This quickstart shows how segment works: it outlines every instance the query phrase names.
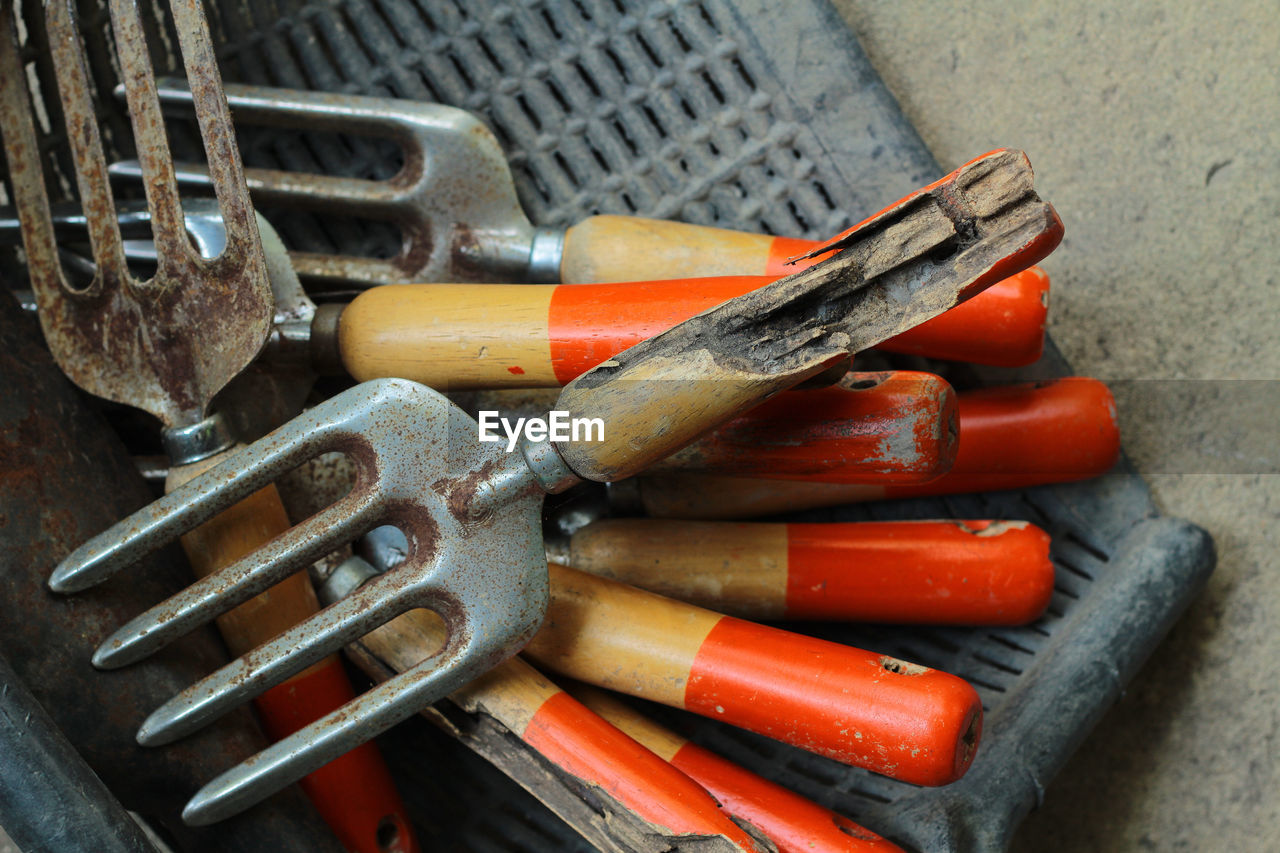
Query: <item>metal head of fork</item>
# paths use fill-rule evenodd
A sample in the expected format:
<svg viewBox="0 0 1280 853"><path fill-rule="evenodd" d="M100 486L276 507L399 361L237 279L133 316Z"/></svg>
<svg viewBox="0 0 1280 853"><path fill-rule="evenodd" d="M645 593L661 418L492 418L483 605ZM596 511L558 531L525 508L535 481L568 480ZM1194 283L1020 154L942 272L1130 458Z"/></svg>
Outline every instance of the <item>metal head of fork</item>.
<svg viewBox="0 0 1280 853"><path fill-rule="evenodd" d="M62 271L11 12L0 15L0 121L34 290L46 339L61 369L89 393L149 411L167 427L185 427L202 419L213 395L255 357L266 340L271 324L272 302L263 255L206 26L197 1L174 0L172 6L226 234L226 249L214 260L205 260L188 240L146 42L136 3L111 0L112 24L150 210L158 273L149 282L135 279L127 266L72 0L54 0L46 7L46 20L66 126L97 271L88 288L73 289Z"/></svg>
<svg viewBox="0 0 1280 853"><path fill-rule="evenodd" d="M193 798L184 815L190 823L208 823L236 813L427 706L516 652L538 629L547 607L548 585L539 518L545 490L567 486L565 470L534 446L508 455L499 445L478 442L477 423L439 393L404 380L375 380L335 396L82 546L59 565L49 583L55 591L70 592L93 586L217 514L308 459L328 451L344 452L356 467L355 485L345 497L246 557L205 578L122 627L99 647L93 663L109 669L139 660L381 524L394 524L410 543L403 564L182 692L147 718L139 733L140 743L161 745L186 735L411 608L425 607L440 614L449 630L446 649L213 780Z"/></svg>
<svg viewBox="0 0 1280 853"><path fill-rule="evenodd" d="M403 147L404 165L394 177L383 181L261 169L246 169L249 188L257 205L336 213L392 222L402 231L402 252L391 260L293 252L294 269L305 278L365 286L390 282L495 281L558 282L564 230L532 227L518 201L506 159L494 134L470 113L443 104L231 84L224 88L238 122L390 138ZM193 93L180 81L161 79L158 95L167 107L190 107ZM183 186L208 186L210 176L204 167L179 165L176 173ZM138 163L124 162L111 165L113 176L140 177Z"/></svg>

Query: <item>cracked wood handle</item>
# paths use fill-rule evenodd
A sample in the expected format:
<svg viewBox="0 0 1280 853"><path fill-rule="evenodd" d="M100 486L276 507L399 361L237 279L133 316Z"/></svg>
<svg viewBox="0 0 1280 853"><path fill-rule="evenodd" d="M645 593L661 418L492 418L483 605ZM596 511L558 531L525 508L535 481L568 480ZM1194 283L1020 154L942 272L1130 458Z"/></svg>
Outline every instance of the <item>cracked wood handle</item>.
<svg viewBox="0 0 1280 853"><path fill-rule="evenodd" d="M568 566L738 617L768 620L819 620L952 625L1022 625L1041 616L1053 592L1054 568L1049 558L1049 536L1038 527L1021 521L910 521L803 524L730 523L649 519L604 519L573 533L567 551Z"/></svg>
<svg viewBox="0 0 1280 853"><path fill-rule="evenodd" d="M902 853L901 848L852 821L679 736L654 722L611 694L584 684L574 683L569 686L569 693L594 712L692 778L719 800L730 813L760 828L782 853Z"/></svg>
<svg viewBox="0 0 1280 853"><path fill-rule="evenodd" d="M725 836L741 851L755 851L756 845L695 782L574 699L520 658L510 658L450 696L451 701L470 713L486 712L553 764L588 784L599 786L642 818L673 835ZM396 671L405 671L444 647L445 632L441 619L429 610L413 610L372 631L355 644Z"/></svg>
<svg viewBox="0 0 1280 853"><path fill-rule="evenodd" d="M360 853L413 853L419 849L410 821L384 761L373 743L365 743L301 779L301 787L346 849ZM204 577L254 551L291 526L274 483L250 496L182 537L181 543L197 576ZM276 742L355 698L354 691L339 658L333 654L253 700L268 736ZM233 656L241 656L320 610L307 573L299 572L216 619L218 627ZM240 448L235 448L196 463L171 469L165 488L170 491L219 463Z"/></svg>
<svg viewBox="0 0 1280 853"><path fill-rule="evenodd" d="M619 282L687 276L784 276L814 263L813 257L787 263L820 247L818 242L635 217L604 215L588 218L567 231L560 278L564 283ZM1035 362L1042 352L1050 281L1043 269L1032 267L1000 281L970 301L879 345L880 349L942 359L958 360L998 366L1019 366Z"/></svg>
<svg viewBox="0 0 1280 853"><path fill-rule="evenodd" d="M550 565L551 601L545 624L523 653L546 668L585 682L683 709L744 728L842 762L920 785L943 785L961 777L973 759L981 729L981 703L974 689L961 678L878 654L740 620L558 565Z"/></svg>
<svg viewBox="0 0 1280 853"><path fill-rule="evenodd" d="M850 359L854 354L939 314L1000 279L1039 260L1061 241L1062 226L1052 208L1034 195L1030 165L1020 152L999 151L983 156L881 212L820 251L834 254L816 265L709 310L602 363L566 386L556 405L574 417L599 418L606 426L603 440L559 440L554 446L571 469L585 479L609 482L631 476L694 440L698 435L778 393Z"/></svg>
<svg viewBox="0 0 1280 853"><path fill-rule="evenodd" d="M952 469L937 479L921 484L844 484L784 481L690 473L663 473L638 478L639 500L649 516L667 518L737 519L862 501L930 496L1018 488L1085 479L1107 473L1119 459L1120 439L1114 399L1104 383L1094 379L1076 377L988 388L959 394L959 441Z"/></svg>

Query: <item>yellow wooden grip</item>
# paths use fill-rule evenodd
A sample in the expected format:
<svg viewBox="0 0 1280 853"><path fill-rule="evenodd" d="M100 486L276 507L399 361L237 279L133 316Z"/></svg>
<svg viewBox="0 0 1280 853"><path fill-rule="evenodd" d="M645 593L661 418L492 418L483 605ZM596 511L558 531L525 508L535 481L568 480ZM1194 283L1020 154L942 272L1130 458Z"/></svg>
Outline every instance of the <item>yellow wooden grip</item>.
<svg viewBox="0 0 1280 853"><path fill-rule="evenodd" d="M765 275L774 237L676 222L623 216L602 215L589 218L569 229L566 235L560 277L564 283L621 282L682 277L730 275Z"/></svg>
<svg viewBox="0 0 1280 853"><path fill-rule="evenodd" d="M406 378L441 390L486 387L545 387L559 385L552 366L548 327L549 306L555 287L528 285L480 285L476 286L411 284L381 286L363 292L340 314L338 344L344 366L359 381L382 377Z"/></svg>

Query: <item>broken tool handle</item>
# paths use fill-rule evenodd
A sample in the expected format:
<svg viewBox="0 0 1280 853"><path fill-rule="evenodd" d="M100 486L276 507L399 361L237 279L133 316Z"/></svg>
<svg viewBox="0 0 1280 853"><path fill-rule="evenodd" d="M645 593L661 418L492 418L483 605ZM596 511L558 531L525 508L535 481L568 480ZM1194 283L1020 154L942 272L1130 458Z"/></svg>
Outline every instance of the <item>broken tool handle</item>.
<svg viewBox="0 0 1280 853"><path fill-rule="evenodd" d="M611 694L587 685L576 683L569 685L570 694L588 708L695 780L720 801L731 814L760 828L777 845L780 853L903 853L900 848L852 821L679 736L654 722Z"/></svg>
<svg viewBox="0 0 1280 853"><path fill-rule="evenodd" d="M600 419L606 426L604 440L571 439L554 443L563 460L582 478L607 482L628 477L691 442L700 434L782 391L850 359L852 355L945 311L1007 275L1025 268L1052 250L1061 239L1062 226L1052 208L1034 195L1030 166L1022 152L999 151L978 158L952 174L889 207L823 249L834 254L810 268L712 308L607 360L565 386L556 406L574 415Z"/></svg>
<svg viewBox="0 0 1280 853"><path fill-rule="evenodd" d="M639 501L650 516L668 518L736 519L872 500L930 496L1018 488L1085 479L1107 473L1119 458L1120 440L1114 400L1105 384L1095 379L1075 377L989 388L959 394L959 446L951 471L930 482L912 485L795 482L686 473L646 476L637 481Z"/></svg>
<svg viewBox="0 0 1280 853"><path fill-rule="evenodd" d="M648 519L606 519L589 525L571 536L567 558L569 566L732 615L750 619L827 620L948 625L1020 625L1038 618L1049 603L1054 580L1047 533L1030 523L1011 521L909 521L808 524L729 523Z"/></svg>
<svg viewBox="0 0 1280 853"><path fill-rule="evenodd" d="M565 567L550 565L551 603L544 626L524 653L545 667L586 682L688 710L762 734L839 761L921 785L942 785L961 777L972 760L981 729L981 705L974 688L955 676L865 651L729 617Z"/></svg>
<svg viewBox="0 0 1280 853"><path fill-rule="evenodd" d="M673 835L723 835L748 852L756 846L697 784L575 700L522 659L510 658L450 696L451 701L470 713L488 714L556 766L587 784L598 786L646 821L668 830ZM354 644L397 672L406 671L444 647L445 633L442 620L431 611L412 610L370 632Z"/></svg>
<svg viewBox="0 0 1280 853"><path fill-rule="evenodd" d="M818 242L635 217L604 215L592 217L567 230L560 279L566 283L638 281L683 276L784 276L813 264L814 258L800 258L822 245ZM1050 278L1041 268L1032 267L998 282L972 300L879 345L883 350L1000 366L1020 366L1034 362L1042 353Z"/></svg>
<svg viewBox="0 0 1280 853"><path fill-rule="evenodd" d="M956 394L948 382L932 374L908 371L848 373L836 387L785 393L726 423L651 467L650 471L676 470L830 483L925 483L947 473L955 458L957 442Z"/></svg>
<svg viewBox="0 0 1280 853"><path fill-rule="evenodd" d="M387 768L373 743L365 743L305 777L300 785L347 850L368 853L418 851L412 826ZM270 484L182 537L182 545L197 576L204 577L256 550L291 526L275 486ZM254 702L269 738L277 741L354 699L354 691L339 658L333 654L258 697ZM320 610L306 572L293 575L217 619L218 626L233 656L243 655ZM240 448L235 448L193 464L172 469L165 487L168 492L219 463ZM379 842L395 835L391 847Z"/></svg>

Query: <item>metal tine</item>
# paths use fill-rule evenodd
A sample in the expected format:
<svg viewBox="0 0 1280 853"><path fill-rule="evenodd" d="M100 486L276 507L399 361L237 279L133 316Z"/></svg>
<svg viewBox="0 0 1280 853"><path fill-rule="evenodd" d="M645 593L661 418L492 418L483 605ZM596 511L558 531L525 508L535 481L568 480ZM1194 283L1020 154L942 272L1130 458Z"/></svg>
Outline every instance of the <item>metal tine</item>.
<svg viewBox="0 0 1280 853"><path fill-rule="evenodd" d="M144 181L144 189L151 213L153 237L157 251L159 267L157 278L167 280L180 275L197 261L198 257L185 237L185 226L166 133L155 86L154 74L137 4L131 0L111 0L112 17L117 43L122 78L125 84L137 152ZM176 15L180 2L172 4Z"/></svg>
<svg viewBox="0 0 1280 853"><path fill-rule="evenodd" d="M260 203L324 210L341 206L345 210L355 208L367 215L388 219L406 215L406 205L413 205L414 191L422 172L421 165L426 155L421 142L405 132L404 123L358 103L358 99L346 99L340 109L326 110L302 101L258 96L228 84L227 96L238 117L248 122L296 127L301 126L346 133L362 133L395 139L405 152L405 164L400 174L391 180L374 180L307 173L303 179L295 172L250 168L245 169L246 184ZM182 107L184 114L192 108L192 91L179 80L161 78L158 82L158 94L164 108ZM198 164L177 164L175 174L180 185L208 188L212 183L208 169ZM138 162L126 160L109 165L110 176L136 179L142 177ZM118 97L124 90L118 85L115 91Z"/></svg>
<svg viewBox="0 0 1280 853"><path fill-rule="evenodd" d="M384 575L358 591L314 615L254 650L251 656L238 658L179 693L149 715L137 733L138 742L149 746L166 744L192 733L244 702L252 699L314 663L414 607L423 605L422 594L406 588L402 579Z"/></svg>
<svg viewBox="0 0 1280 853"><path fill-rule="evenodd" d="M380 734L482 674L489 664L471 654L475 639L465 644L451 632L446 649L357 697L341 708L260 752L251 762L242 763L209 782L190 800L182 815L191 826L212 823L241 811L288 783L294 782L362 742Z"/></svg>
<svg viewBox="0 0 1280 853"><path fill-rule="evenodd" d="M104 212L102 216L89 216L89 239L98 263L92 282L81 290L70 286L61 264L34 126L15 30L16 7L0 10L0 77L8 83L0 87L3 126L0 130L8 142L10 176L17 208L30 214L22 218L31 281L40 309L52 317L62 298L57 291L93 298L113 289L129 277L115 211L99 129L88 94L88 76L71 0L53 0L45 11L59 94L63 105L83 209Z"/></svg>
<svg viewBox="0 0 1280 853"><path fill-rule="evenodd" d="M196 115L207 157L213 188L221 209L226 236L226 251L211 263L225 271L261 262L260 238L252 205L242 178L243 167L218 69L217 59L200 0L170 0L170 6L194 103L198 103ZM144 109L164 141L164 165L166 172L166 188L172 187L174 203L178 205L176 183L155 78L148 58L145 70L146 87ZM186 239L181 209L179 204L172 238L182 242L188 256L199 257ZM130 89L131 76L125 73L124 80L131 112L135 109L135 98ZM134 22L139 21L136 0L114 0L132 5ZM140 56L147 57L145 39L139 42ZM139 146L140 159L146 172L151 170ZM136 35L143 39L140 26Z"/></svg>
<svg viewBox="0 0 1280 853"><path fill-rule="evenodd" d="M364 492L351 494L307 520L289 529L247 556L203 578L128 622L100 644L92 658L94 666L103 669L114 669L145 658L171 642L250 599L350 541L375 521L382 508L376 496Z"/></svg>
<svg viewBox="0 0 1280 853"><path fill-rule="evenodd" d="M291 422L299 428L271 435L241 450L218 465L99 534L67 556L52 573L48 584L54 592L76 592L88 589L133 564L152 551L172 541L270 483L286 471L332 448L345 432L350 417L339 404L328 400Z"/></svg>

